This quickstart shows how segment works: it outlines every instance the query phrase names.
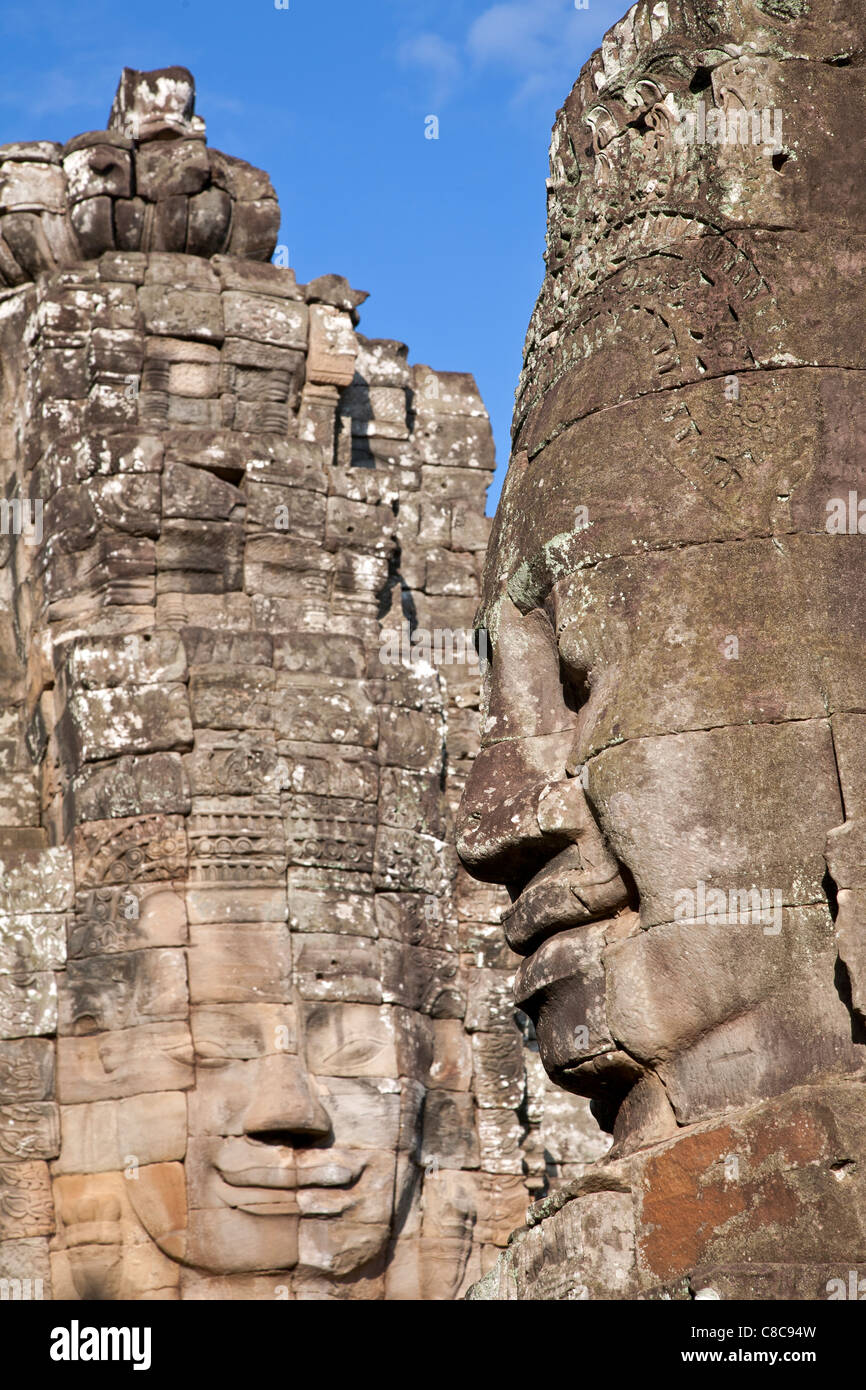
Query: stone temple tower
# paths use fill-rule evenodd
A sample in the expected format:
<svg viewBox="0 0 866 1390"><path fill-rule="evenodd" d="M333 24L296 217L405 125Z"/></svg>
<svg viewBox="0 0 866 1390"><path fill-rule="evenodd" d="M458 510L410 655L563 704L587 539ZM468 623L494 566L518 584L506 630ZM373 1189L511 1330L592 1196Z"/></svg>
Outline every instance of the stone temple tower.
<svg viewBox="0 0 866 1390"><path fill-rule="evenodd" d="M299 286L291 269L271 263L281 216L268 175L208 147L188 71L124 72L105 131L0 148L0 1275L36 1298L452 1298L485 1272L535 1196L604 1148L583 1145L584 1102L563 1096L544 1110L545 1077L515 1018L510 989L514 959L497 932L500 891L473 883L457 865L449 828L476 746L478 663L470 638L487 530L483 505L495 460L488 417L471 376L408 365L406 346L357 333L362 294L333 274Z"/></svg>
<svg viewBox="0 0 866 1390"><path fill-rule="evenodd" d="M484 736L464 793L458 844L464 863L481 881L509 886L505 939L523 956L514 995L534 1021L541 1060L560 1087L588 1098L613 1147L573 1182L537 1203L474 1297L498 1299L854 1299L866 1289L866 622L866 522L863 127L866 8L827 0L637 0L586 62L554 122L548 185L547 272L529 328L514 420L513 453L486 559L481 617L490 653Z"/></svg>

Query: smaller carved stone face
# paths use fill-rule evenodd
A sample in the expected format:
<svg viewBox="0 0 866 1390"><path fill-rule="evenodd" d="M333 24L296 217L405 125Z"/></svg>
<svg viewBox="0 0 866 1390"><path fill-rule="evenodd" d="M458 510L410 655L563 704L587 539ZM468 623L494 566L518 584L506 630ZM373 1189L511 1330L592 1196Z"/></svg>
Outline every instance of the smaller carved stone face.
<svg viewBox="0 0 866 1390"><path fill-rule="evenodd" d="M135 1153L124 1154L125 1171L56 1178L55 1188L71 1296L103 1298L141 1297L142 1290L175 1287L178 1262L204 1275L269 1274L275 1286L290 1271L311 1283L353 1276L366 1267L378 1269L418 1170L407 1150L415 1145L423 1091L411 1087L409 1102L397 1076L393 1036L380 1008L340 1003L290 1006L217 1004L192 1010L197 1083L186 1095L188 1135L184 1162L139 1163ZM154 1112L150 1138L174 1118Z"/></svg>
<svg viewBox="0 0 866 1390"><path fill-rule="evenodd" d="M194 120L195 86L192 74L181 66L146 72L124 68L109 117L110 128L122 130L134 138L168 138L191 130Z"/></svg>
<svg viewBox="0 0 866 1390"><path fill-rule="evenodd" d="M248 1060L227 1060L224 1047L209 1045L204 1026L198 1029L199 1080L190 1101L191 1131L186 1166L189 1224L183 1260L200 1269L221 1272L303 1268L339 1277L356 1271L383 1252L392 1230L400 1113L400 1082L382 1076L374 1082L345 1075L327 1078L313 1074L302 1042L298 1053L275 1052ZM327 1005L327 1032L341 1027L340 1014L353 1006ZM292 1045L287 1026L276 1024L277 1043ZM316 1065L316 1036L312 1037L312 1065Z"/></svg>
<svg viewBox="0 0 866 1390"><path fill-rule="evenodd" d="M124 1298L169 1291L209 1276L256 1276L258 1298L286 1281L318 1289L357 1275L379 1274L421 1171L416 1160L425 1088L404 1075L410 1012L385 1005L299 998L298 977L361 967L345 943L317 949L317 938L279 922L186 925L183 901L165 884L136 884L82 894L71 959L58 1004L63 1044L66 1156L54 1183L60 1234L59 1287L67 1297ZM212 818L203 817L195 841L199 858L221 849ZM270 852L264 817L243 820L263 856ZM272 889L249 883L238 896L249 913ZM212 901L208 886L197 888L199 906ZM254 862L254 846L247 843L243 863ZM117 1099L117 1091L154 1088ZM171 836L158 840L170 852Z"/></svg>
<svg viewBox="0 0 866 1390"><path fill-rule="evenodd" d="M267 263L273 254L281 216L269 177L244 162L207 147L205 121L194 113L195 89L191 73L178 67L147 72L124 69L105 130L85 132L61 147L45 141L0 148L0 287L22 284L47 270L97 258L109 251L184 253L205 258L226 253Z"/></svg>

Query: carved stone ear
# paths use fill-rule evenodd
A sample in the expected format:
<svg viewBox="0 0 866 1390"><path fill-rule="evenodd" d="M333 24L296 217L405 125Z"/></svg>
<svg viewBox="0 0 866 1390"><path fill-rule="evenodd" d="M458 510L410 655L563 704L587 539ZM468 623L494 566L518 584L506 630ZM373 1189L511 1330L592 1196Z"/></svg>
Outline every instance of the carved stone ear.
<svg viewBox="0 0 866 1390"><path fill-rule="evenodd" d="M640 77L625 85L624 93L626 100L638 110L644 112L648 111L665 97L667 89L649 77Z"/></svg>

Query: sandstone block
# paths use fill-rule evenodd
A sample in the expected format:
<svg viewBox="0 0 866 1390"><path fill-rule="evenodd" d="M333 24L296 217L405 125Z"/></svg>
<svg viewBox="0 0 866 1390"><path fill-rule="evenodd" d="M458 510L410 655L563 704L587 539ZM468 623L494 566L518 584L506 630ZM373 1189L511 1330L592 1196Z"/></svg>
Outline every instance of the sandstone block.
<svg viewBox="0 0 866 1390"><path fill-rule="evenodd" d="M192 1044L188 1026L180 1021L142 1025L115 1032L98 1033L90 1036L59 1038L57 1046L57 1088L59 1101L64 1105L121 1098L146 1092L187 1089L194 1084Z"/></svg>

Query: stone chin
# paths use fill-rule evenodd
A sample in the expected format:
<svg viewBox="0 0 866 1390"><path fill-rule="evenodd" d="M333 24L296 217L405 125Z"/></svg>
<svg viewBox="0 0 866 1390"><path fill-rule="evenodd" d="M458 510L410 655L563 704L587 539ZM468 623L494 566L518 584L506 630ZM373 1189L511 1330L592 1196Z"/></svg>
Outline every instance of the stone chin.
<svg viewBox="0 0 866 1390"><path fill-rule="evenodd" d="M552 1079L566 1090L590 1098L595 1116L602 1128L615 1133L617 1117L627 1095L648 1073L648 1068L615 1041L605 1019L605 943L638 928L638 915L627 909L617 917L580 926L547 927L551 933L518 969L514 989L515 1001L533 1020L542 1063Z"/></svg>
<svg viewBox="0 0 866 1390"><path fill-rule="evenodd" d="M556 928L522 964L515 978L515 1001L534 1021L542 1063L553 1080L565 1089L589 1098L600 1126L613 1134L620 1153L663 1138L709 1114L778 1094L813 1075L834 1071L856 1072L862 1065L862 1047L852 1033L850 1012L836 987L834 926L824 905L786 910L778 937L750 923L675 922L641 929L638 914L628 909L609 921ZM791 958L818 968L792 970Z"/></svg>

